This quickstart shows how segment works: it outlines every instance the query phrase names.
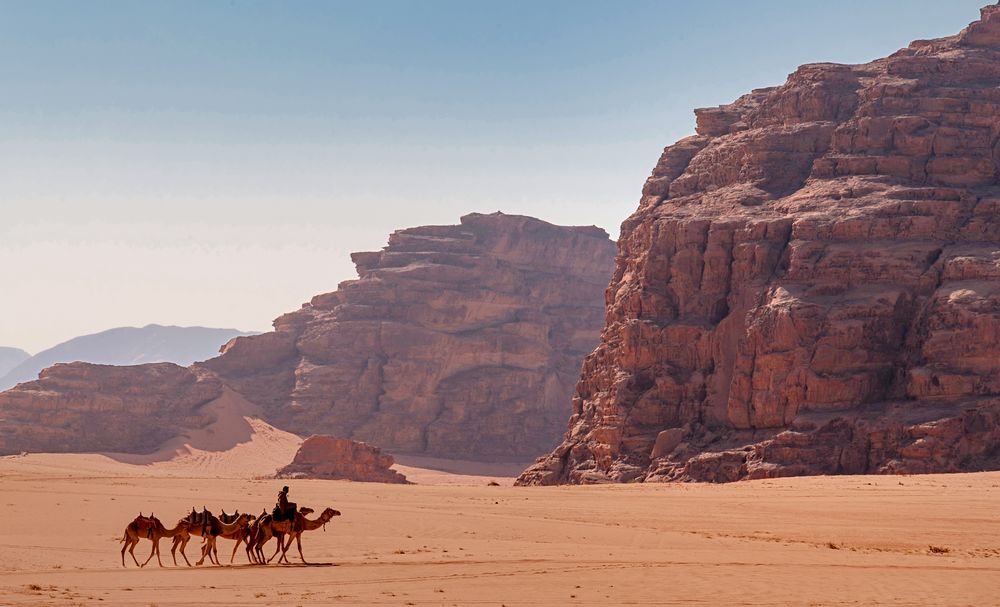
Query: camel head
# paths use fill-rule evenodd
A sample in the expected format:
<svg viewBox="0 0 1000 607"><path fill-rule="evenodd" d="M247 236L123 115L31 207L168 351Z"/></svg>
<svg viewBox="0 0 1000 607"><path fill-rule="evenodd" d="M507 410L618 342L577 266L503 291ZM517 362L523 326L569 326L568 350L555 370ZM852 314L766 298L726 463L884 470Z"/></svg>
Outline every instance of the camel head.
<svg viewBox="0 0 1000 607"><path fill-rule="evenodd" d="M244 528L248 526L254 519L253 515L244 513L238 515L234 521L235 523Z"/></svg>
<svg viewBox="0 0 1000 607"><path fill-rule="evenodd" d="M337 516L341 516L341 512L332 508L326 507L319 517L319 520L324 521L324 523Z"/></svg>
<svg viewBox="0 0 1000 607"><path fill-rule="evenodd" d="M308 507L302 506L304 507L300 507L298 512L304 516L311 514L315 511L314 510Z"/></svg>

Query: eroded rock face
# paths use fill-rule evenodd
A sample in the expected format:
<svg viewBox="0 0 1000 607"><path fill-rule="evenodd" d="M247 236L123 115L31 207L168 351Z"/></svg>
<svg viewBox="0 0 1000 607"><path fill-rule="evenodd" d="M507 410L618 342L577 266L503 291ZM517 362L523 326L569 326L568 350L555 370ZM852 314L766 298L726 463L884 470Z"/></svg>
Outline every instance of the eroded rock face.
<svg viewBox="0 0 1000 607"><path fill-rule="evenodd" d="M352 254L360 279L342 283L336 292L319 295L301 309L276 319L275 332L232 340L220 357L203 364L247 398L263 407L270 423L302 435L318 432L359 440L393 451L462 459L516 460L538 456L556 443L563 430L581 360L596 345L604 313L603 292L613 268L614 246L603 230L593 227L561 227L523 216L473 214L463 217L460 225L412 228L395 232L383 251Z"/></svg>
<svg viewBox="0 0 1000 607"><path fill-rule="evenodd" d="M274 332L231 340L218 358L184 369L173 366L109 367L97 365L57 366L43 373L43 378L0 395L0 453L24 450L151 450L170 435L153 422L178 414L177 424L192 421L185 381L220 389L223 384L262 408L264 419L277 427L304 435L323 433L363 441L387 450L456 459L527 461L552 448L563 431L581 361L597 342L604 315L604 289L613 270L615 247L603 230L595 227L559 227L532 218L499 214L463 216L460 225L419 227L395 232L383 251L353 254L360 277L276 320ZM78 411L105 410L84 440L74 437L75 429L89 422ZM118 422L98 422L119 414L127 431L118 436ZM161 379L150 369L173 369ZM104 440L95 434L108 427Z"/></svg>
<svg viewBox="0 0 1000 607"><path fill-rule="evenodd" d="M360 442L323 435L306 438L290 464L278 471L277 478L313 478L370 482L397 483L407 483L406 476L390 469L394 462L393 456L382 453L380 449Z"/></svg>
<svg viewBox="0 0 1000 607"><path fill-rule="evenodd" d="M201 411L202 406L222 395L222 383L214 376L168 363L157 363L124 367L83 363L57 364L42 371L38 380L21 384L0 395L0 453L16 453L24 451L67 452L96 451L141 453L154 451L158 445L186 430L203 427L213 420Z"/></svg>
<svg viewBox="0 0 1000 607"><path fill-rule="evenodd" d="M1000 7L983 8L982 19L951 38L915 42L892 56L862 65L817 64L800 67L783 86L755 91L728 106L697 110L697 134L666 148L644 188L639 208L624 224L616 270L608 292L608 318L600 346L586 359L564 443L521 476L520 483L693 480L718 481L805 474L956 471L1000 468L1000 144Z"/></svg>

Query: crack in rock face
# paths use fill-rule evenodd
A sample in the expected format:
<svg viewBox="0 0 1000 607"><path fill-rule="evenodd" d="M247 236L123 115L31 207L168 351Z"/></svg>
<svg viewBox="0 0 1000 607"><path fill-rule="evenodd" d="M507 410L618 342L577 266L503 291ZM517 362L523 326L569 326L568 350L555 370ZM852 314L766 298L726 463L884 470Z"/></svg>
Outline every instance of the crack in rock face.
<svg viewBox="0 0 1000 607"><path fill-rule="evenodd" d="M782 86L757 90L726 106L697 110L697 134L666 148L646 183L638 209L623 225L616 269L608 291L607 323L599 347L586 359L574 399L574 411L562 443L521 475L519 484L651 481L723 481L807 474L912 473L1000 469L1000 121L1000 6L983 8L981 19L953 37L917 41L888 57L861 65L813 64L800 67Z"/></svg>

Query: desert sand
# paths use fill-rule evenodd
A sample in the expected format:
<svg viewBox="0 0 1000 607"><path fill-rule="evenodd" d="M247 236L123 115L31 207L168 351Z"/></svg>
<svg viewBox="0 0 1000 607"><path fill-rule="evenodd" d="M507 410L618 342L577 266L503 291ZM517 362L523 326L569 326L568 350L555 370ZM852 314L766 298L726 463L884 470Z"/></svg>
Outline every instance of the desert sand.
<svg viewBox="0 0 1000 607"><path fill-rule="evenodd" d="M246 427L236 434L208 433L143 459L134 456L35 454L0 458L0 605L62 604L173 605L995 605L1000 584L1000 473L890 477L821 477L715 484L513 487L511 476L473 476L433 461L411 460L399 469L420 485L388 485L334 481L290 481L292 499L317 510L330 505L344 514L303 538L303 551L313 566L302 566L293 546L291 566L251 566L240 549L234 566L174 566L165 540L163 569L154 560L145 569L121 565L120 542L124 527L136 514L153 512L169 526L193 507L257 513L271 506L282 481L259 478L291 457L299 438L244 416ZM220 539L220 555L227 564L233 543ZM150 543L143 539L136 551L141 563L149 553ZM197 537L188 547L188 556L198 556Z"/></svg>

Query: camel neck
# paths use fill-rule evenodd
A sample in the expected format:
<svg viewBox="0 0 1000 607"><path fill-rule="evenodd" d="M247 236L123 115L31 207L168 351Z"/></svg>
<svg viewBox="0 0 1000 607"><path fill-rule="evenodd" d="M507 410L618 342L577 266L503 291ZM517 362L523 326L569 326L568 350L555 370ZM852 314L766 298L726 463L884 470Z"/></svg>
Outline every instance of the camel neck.
<svg viewBox="0 0 1000 607"><path fill-rule="evenodd" d="M333 517L328 511L324 511L317 519L311 520L303 516L303 530L315 530L327 523Z"/></svg>
<svg viewBox="0 0 1000 607"><path fill-rule="evenodd" d="M186 528L186 524L182 521L176 524L174 528L169 529L165 528L162 524L158 522L158 525L161 529L160 533L167 537L172 537L177 535L181 533L183 528Z"/></svg>
<svg viewBox="0 0 1000 607"><path fill-rule="evenodd" d="M241 519L238 519L232 523L227 524L219 520L219 524L222 534L228 534L233 533L239 530L243 527Z"/></svg>

